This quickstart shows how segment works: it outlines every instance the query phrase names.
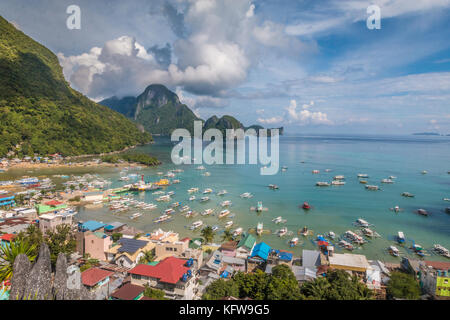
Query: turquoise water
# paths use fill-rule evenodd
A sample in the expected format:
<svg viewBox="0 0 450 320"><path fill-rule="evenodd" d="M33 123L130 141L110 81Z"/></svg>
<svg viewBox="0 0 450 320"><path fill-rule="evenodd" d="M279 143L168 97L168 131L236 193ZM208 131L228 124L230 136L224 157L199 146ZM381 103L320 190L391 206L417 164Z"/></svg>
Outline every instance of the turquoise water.
<svg viewBox="0 0 450 320"><path fill-rule="evenodd" d="M164 164L159 167L140 170L138 174L144 174L146 182L160 179L156 172L179 168L186 170L175 177L182 182L168 187L165 191L176 191L170 203L157 202L151 192L135 193L135 197L144 201L158 204L158 209L151 211L135 209L117 216L106 208L96 209L81 209L77 217L81 220L94 219L105 222L122 221L146 231L161 227L165 230L173 230L190 237L199 236L199 231L193 232L187 228L193 221L202 220L206 224L224 226L225 221L219 221L216 216L199 216L188 219L177 213L173 221L157 225L151 223L171 202L179 201L190 206L194 211L201 212L207 208L214 208L216 213L220 211L219 203L224 200L232 200L230 211L235 214L233 230L239 226L245 229L255 227L258 222L264 222L264 228L274 232L283 226L272 223L272 219L280 215L287 220L285 226L294 234L281 238L273 234L265 234L258 240L280 249L289 249L288 241L304 226L308 226L316 235L332 231L339 235L348 230L357 230L352 224L357 218L363 218L375 226L371 228L381 235L353 252L366 254L368 258L395 262L400 260L386 254L386 247L395 244L394 237L398 231L403 231L407 239L405 247L397 246L403 256L415 256L408 248L414 241L427 249L438 243L450 249L450 215L444 212L450 204L442 200L450 196L450 137L399 136L395 137L295 136L282 136L280 140L280 166L288 166L287 170L272 176L259 175L260 165L205 165L205 171L195 169L198 165L173 165L169 159L173 144L167 139L159 137L154 145L139 147L138 150L157 156ZM197 186L201 191L210 186L214 191L209 202L188 201L187 189ZM346 186L315 187L317 181L331 181L335 175L345 175ZM315 237L306 238L299 236L301 243L296 247L290 249L298 255L305 248L312 249L317 247L312 241ZM379 185L382 191L368 191L358 180L357 173L367 173L369 184ZM114 180L113 187L127 183L118 181L119 169L101 174ZM260 200L269 210L258 215L249 209ZM381 180L392 175L397 177L395 184L381 184ZM314 208L307 212L297 207L306 200ZM421 216L413 211L423 207L431 214L427 217ZM137 211L145 213L138 220L130 220L128 216ZM253 193L253 198L243 200L239 195L245 192ZM406 191L415 194L415 198L402 198L401 193ZM388 209L398 205L405 210L397 214ZM448 260L433 254L425 258L433 260ZM216 192L226 188L229 194L217 197ZM281 189L273 191L266 187L270 184L277 184ZM210 177L201 176L206 171L211 173ZM320 170L320 174L311 174L314 169ZM221 238L219 232L215 239L218 243ZM332 169L327 174L324 169ZM198 192L197 199L203 196ZM421 174L426 169L428 174Z"/></svg>

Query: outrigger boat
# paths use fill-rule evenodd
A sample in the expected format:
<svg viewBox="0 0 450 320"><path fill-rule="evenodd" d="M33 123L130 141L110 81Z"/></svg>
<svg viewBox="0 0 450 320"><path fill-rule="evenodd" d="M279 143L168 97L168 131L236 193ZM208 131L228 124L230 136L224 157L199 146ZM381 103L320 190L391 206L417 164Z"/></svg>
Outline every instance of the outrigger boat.
<svg viewBox="0 0 450 320"><path fill-rule="evenodd" d="M219 215L218 218L223 218L230 214L230 211L227 209L223 210L222 210Z"/></svg>
<svg viewBox="0 0 450 320"><path fill-rule="evenodd" d="M428 216L430 214L424 209L419 209L418 208L417 213L424 216Z"/></svg>
<svg viewBox="0 0 450 320"><path fill-rule="evenodd" d="M423 252L423 247L421 245L417 244L413 244L413 246L411 248L416 254L422 257L426 255Z"/></svg>
<svg viewBox="0 0 450 320"><path fill-rule="evenodd" d="M225 228L230 228L232 226L234 222L233 221L229 221L225 224Z"/></svg>
<svg viewBox="0 0 450 320"><path fill-rule="evenodd" d="M190 210L190 207L186 205L184 206L181 208L180 207L180 212L182 212L182 213L187 211Z"/></svg>
<svg viewBox="0 0 450 320"><path fill-rule="evenodd" d="M286 227L284 227L280 229L277 234L278 234L279 237L281 237L287 234L288 231Z"/></svg>
<svg viewBox="0 0 450 320"><path fill-rule="evenodd" d="M379 186L373 185L367 185L365 186L367 190L371 190L375 191L379 190Z"/></svg>
<svg viewBox="0 0 450 320"><path fill-rule="evenodd" d="M200 202L206 202L210 200L210 198L208 197L202 197L200 200Z"/></svg>
<svg viewBox="0 0 450 320"><path fill-rule="evenodd" d="M397 257L399 256L399 250L394 246L390 246L388 249L389 253L394 256Z"/></svg>
<svg viewBox="0 0 450 320"><path fill-rule="evenodd" d="M360 218L356 220L355 224L361 227L369 227L369 223L363 219Z"/></svg>
<svg viewBox="0 0 450 320"><path fill-rule="evenodd" d="M204 166L200 166L195 169L199 170L205 170L205 167Z"/></svg>
<svg viewBox="0 0 450 320"><path fill-rule="evenodd" d="M392 207L394 208L390 208L390 210L396 212L397 213L401 211L403 211L403 209L402 209L397 205L397 206Z"/></svg>
<svg viewBox="0 0 450 320"><path fill-rule="evenodd" d="M293 247L297 245L299 240L297 237L295 237L289 241L291 242L289 243L290 247Z"/></svg>
<svg viewBox="0 0 450 320"><path fill-rule="evenodd" d="M338 180L333 180L331 183L331 185L338 186L347 184L346 183L346 182Z"/></svg>
<svg viewBox="0 0 450 320"><path fill-rule="evenodd" d="M261 201L259 201L258 203L257 201L257 206L255 207L251 207L250 209L251 211L255 211L259 213L264 211L268 211L268 208L264 208Z"/></svg>
<svg viewBox="0 0 450 320"><path fill-rule="evenodd" d="M278 186L273 184L269 184L268 187L273 190L276 190L280 188Z"/></svg>
<svg viewBox="0 0 450 320"><path fill-rule="evenodd" d="M263 232L263 224L264 223L260 222L257 224L256 233L258 236L262 236L261 235Z"/></svg>
<svg viewBox="0 0 450 320"><path fill-rule="evenodd" d="M314 174L318 174L321 172L318 170L312 170L312 173Z"/></svg>
<svg viewBox="0 0 450 320"><path fill-rule="evenodd" d="M226 190L222 190L217 193L218 196L222 196L228 193Z"/></svg>
<svg viewBox="0 0 450 320"><path fill-rule="evenodd" d="M172 203L171 207L174 208L178 207L182 204L179 202L174 202L176 203Z"/></svg>
<svg viewBox="0 0 450 320"><path fill-rule="evenodd" d="M193 222L189 229L192 230L193 230L197 229L203 225L203 221L200 220L198 221Z"/></svg>
<svg viewBox="0 0 450 320"><path fill-rule="evenodd" d="M163 195L165 196L161 196L155 199L155 200L160 202L163 201L165 202L170 201L171 197L170 199L170 195Z"/></svg>
<svg viewBox="0 0 450 320"><path fill-rule="evenodd" d="M382 178L381 183L389 184L393 184L395 182L391 179L383 179Z"/></svg>
<svg viewBox="0 0 450 320"><path fill-rule="evenodd" d="M341 247L348 250L353 250L354 248L352 244L344 240L340 240L338 244Z"/></svg>
<svg viewBox="0 0 450 320"><path fill-rule="evenodd" d="M332 231L329 231L327 235L330 239L335 239L336 238L336 234Z"/></svg>
<svg viewBox="0 0 450 320"><path fill-rule="evenodd" d="M194 217L196 215L194 211L190 210L187 212L186 211L185 217L188 218Z"/></svg>
<svg viewBox="0 0 450 320"><path fill-rule="evenodd" d="M227 206L231 206L232 202L230 200L226 200L220 203L222 204L219 204L223 207Z"/></svg>
<svg viewBox="0 0 450 320"><path fill-rule="evenodd" d="M247 192L244 193L239 196L242 198L250 198L254 196L250 193L248 192Z"/></svg>
<svg viewBox="0 0 450 320"><path fill-rule="evenodd" d="M213 192L213 190L209 188L208 188L204 190L203 193L204 194L208 194Z"/></svg>
<svg viewBox="0 0 450 320"><path fill-rule="evenodd" d="M359 183L363 184L367 184L369 182L366 180L360 180Z"/></svg>
<svg viewBox="0 0 450 320"><path fill-rule="evenodd" d="M397 237L397 241L400 245L401 244L405 242L405 237L403 232L401 231L399 231Z"/></svg>
<svg viewBox="0 0 450 320"><path fill-rule="evenodd" d="M366 227L367 228L363 228L362 231L362 233L366 236L371 238L375 236L376 233L372 230L371 229Z"/></svg>
<svg viewBox="0 0 450 320"><path fill-rule="evenodd" d="M360 244L364 244L366 241L360 236L353 232L349 230L347 231L346 231L344 235L345 237L353 242Z"/></svg>
<svg viewBox="0 0 450 320"><path fill-rule="evenodd" d="M141 216L142 216L142 213L135 213L131 215L130 218L131 219L136 219Z"/></svg>
<svg viewBox="0 0 450 320"><path fill-rule="evenodd" d="M305 226L304 226L302 230L300 232L301 235L306 237L307 236L308 236L310 232L308 228Z"/></svg>
<svg viewBox="0 0 450 320"><path fill-rule="evenodd" d="M175 213L175 210L171 208L167 209L163 212L166 214L170 214Z"/></svg>
<svg viewBox="0 0 450 320"><path fill-rule="evenodd" d="M318 181L320 182L316 182L316 186L322 187L326 186L330 186L330 183L326 182L324 182Z"/></svg>
<svg viewBox="0 0 450 320"><path fill-rule="evenodd" d="M233 231L233 236L235 237L240 235L241 233L242 235L243 230L244 229L240 227L238 228Z"/></svg>
<svg viewBox="0 0 450 320"><path fill-rule="evenodd" d="M212 214L214 210L212 209L207 209L201 214L205 216Z"/></svg>
<svg viewBox="0 0 450 320"><path fill-rule="evenodd" d="M188 188L188 193L191 193L198 192L199 188L190 188L189 190Z"/></svg>
<svg viewBox="0 0 450 320"><path fill-rule="evenodd" d="M408 192L403 192L401 195L405 197L416 197L414 195Z"/></svg>
<svg viewBox="0 0 450 320"><path fill-rule="evenodd" d="M219 230L219 226L216 225L212 227L212 231L215 232Z"/></svg>
<svg viewBox="0 0 450 320"><path fill-rule="evenodd" d="M368 174L361 174L361 173L356 176L359 178L369 178Z"/></svg>
<svg viewBox="0 0 450 320"><path fill-rule="evenodd" d="M450 258L450 251L446 248L440 245L441 244L436 244L433 246L433 250L437 253L445 257Z"/></svg>
<svg viewBox="0 0 450 320"><path fill-rule="evenodd" d="M275 218L271 221L274 222L275 224L284 223L287 221L285 220L280 216L279 216Z"/></svg>
<svg viewBox="0 0 450 320"><path fill-rule="evenodd" d="M155 220L153 221L156 223L160 223L171 219L173 218L169 215L163 214L165 215L162 215L158 218Z"/></svg>
<svg viewBox="0 0 450 320"><path fill-rule="evenodd" d="M343 175L338 175L333 178L335 180L345 180L345 176Z"/></svg>
<svg viewBox="0 0 450 320"><path fill-rule="evenodd" d="M194 201L196 198L196 196L191 196L189 199L189 201Z"/></svg>

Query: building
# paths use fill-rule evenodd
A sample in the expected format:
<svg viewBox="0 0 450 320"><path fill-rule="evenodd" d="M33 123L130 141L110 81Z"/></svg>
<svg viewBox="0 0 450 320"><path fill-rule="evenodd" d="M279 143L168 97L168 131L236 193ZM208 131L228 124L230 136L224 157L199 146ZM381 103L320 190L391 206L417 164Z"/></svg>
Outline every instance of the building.
<svg viewBox="0 0 450 320"><path fill-rule="evenodd" d="M192 261L173 257L168 257L154 266L142 264L138 265L129 271L132 284L142 286L147 285L152 288L161 290L165 292L165 297L168 298L178 300L192 300L195 296L197 284L195 276L191 269L192 265Z"/></svg>
<svg viewBox="0 0 450 320"><path fill-rule="evenodd" d="M345 254L334 254L328 257L329 261L329 267L335 269L339 269L353 272L366 274L367 269L369 269L370 265L365 255L343 253Z"/></svg>
<svg viewBox="0 0 450 320"><path fill-rule="evenodd" d="M108 296L109 290L109 286L110 278L114 273L114 272L93 267L87 270L86 270L81 273L81 278L83 285L87 287L89 291L93 292L98 300Z"/></svg>
<svg viewBox="0 0 450 320"><path fill-rule="evenodd" d="M403 257L401 263L401 268L405 271L413 275L417 278L419 278L421 269L421 266L423 266L424 262L419 260Z"/></svg>
<svg viewBox="0 0 450 320"><path fill-rule="evenodd" d="M267 263L276 266L276 265L285 264L289 266L290 267L292 266L293 256L293 252L283 250L273 249L269 251L269 255L267 259Z"/></svg>
<svg viewBox="0 0 450 320"><path fill-rule="evenodd" d="M72 225L73 221L73 214L58 214L46 213L48 214L43 214L39 216L39 227L43 234L44 234L48 231L55 231L57 227L57 226L65 224L70 225Z"/></svg>
<svg viewBox="0 0 450 320"><path fill-rule="evenodd" d="M111 235L115 233L121 233L121 231L125 228L126 224L125 223L117 222L113 222L109 224L104 226L104 232L109 235Z"/></svg>
<svg viewBox="0 0 450 320"><path fill-rule="evenodd" d="M0 207L3 208L9 208L14 206L15 204L15 197L14 195L10 196L9 195L3 196L5 195L0 195Z"/></svg>
<svg viewBox="0 0 450 320"><path fill-rule="evenodd" d="M84 250L83 254L89 255L90 258L97 259L103 261L107 261L107 252L111 247L113 243L112 238L103 232L95 231L97 232L87 231L83 233L84 237Z"/></svg>
<svg viewBox="0 0 450 320"><path fill-rule="evenodd" d="M111 300L139 300L143 298L143 294L145 290L145 287L139 285L135 285L130 282L127 282L112 293L110 297Z"/></svg>
<svg viewBox="0 0 450 320"><path fill-rule="evenodd" d="M271 251L271 247L262 241L261 243L256 244L253 249L250 256L248 258L248 262L257 264L266 263L270 252Z"/></svg>
<svg viewBox="0 0 450 320"><path fill-rule="evenodd" d="M236 257L238 258L247 259L247 258L251 253L253 249L256 244L256 240L254 236L248 233L244 233L241 238L237 246L236 253Z"/></svg>
<svg viewBox="0 0 450 320"><path fill-rule="evenodd" d="M231 257L235 257L236 255L236 251L238 244L238 242L236 241L228 241L223 243L222 243L220 247L220 251L221 251L223 255Z"/></svg>
<svg viewBox="0 0 450 320"><path fill-rule="evenodd" d="M446 299L450 299L450 262L424 261L420 268L419 276L420 284L424 292L430 295L435 298L441 299L442 298Z"/></svg>
<svg viewBox="0 0 450 320"><path fill-rule="evenodd" d="M22 231L25 231L31 224L28 219L21 217L11 217L13 218L9 218L2 220L4 221L0 220L0 232L4 233L15 234L16 234Z"/></svg>
<svg viewBox="0 0 450 320"><path fill-rule="evenodd" d="M118 243L106 251L107 260L116 264L119 266L127 268L132 268L136 266L144 255L145 252L153 250L155 248L155 244L152 242L147 240L146 241L144 237L137 239L121 238Z"/></svg>

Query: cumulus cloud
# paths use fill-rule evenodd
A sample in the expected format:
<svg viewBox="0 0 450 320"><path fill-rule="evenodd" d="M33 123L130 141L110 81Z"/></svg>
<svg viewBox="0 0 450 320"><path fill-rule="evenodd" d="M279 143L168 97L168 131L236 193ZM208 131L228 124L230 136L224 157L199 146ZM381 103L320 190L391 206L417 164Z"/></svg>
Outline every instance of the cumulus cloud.
<svg viewBox="0 0 450 320"><path fill-rule="evenodd" d="M186 95L181 88L177 87L176 92L181 102L187 105L188 107L193 108L199 112L199 108L222 108L228 106L228 101L224 99L215 97L207 96L198 96Z"/></svg>
<svg viewBox="0 0 450 320"><path fill-rule="evenodd" d="M174 42L162 47L155 45L146 50L142 44L132 37L124 36L108 41L101 47L92 48L89 52L67 57L60 53L58 55L66 76L76 88L92 98L103 97L113 95L136 94L152 83L161 83L171 87L180 87L187 92L197 95L219 97L229 90L235 88L245 81L253 64L258 63L256 56L267 47L274 48L289 55L303 50L304 46L297 38L286 34L282 26L271 21L260 21L255 12L255 6L246 0L235 1L231 7L226 0L191 0L182 3L183 11L167 2L156 10L165 16L174 33L178 37Z"/></svg>
<svg viewBox="0 0 450 320"><path fill-rule="evenodd" d="M296 100L291 100L290 105L286 108L290 123L305 125L306 124L324 124L329 125L333 123L328 119L327 114L319 111L313 112L306 110L314 104L312 101L309 105L304 104L302 110L297 111L297 104Z"/></svg>
<svg viewBox="0 0 450 320"><path fill-rule="evenodd" d="M256 114L261 115L263 114L265 110L263 109L257 109L256 112Z"/></svg>

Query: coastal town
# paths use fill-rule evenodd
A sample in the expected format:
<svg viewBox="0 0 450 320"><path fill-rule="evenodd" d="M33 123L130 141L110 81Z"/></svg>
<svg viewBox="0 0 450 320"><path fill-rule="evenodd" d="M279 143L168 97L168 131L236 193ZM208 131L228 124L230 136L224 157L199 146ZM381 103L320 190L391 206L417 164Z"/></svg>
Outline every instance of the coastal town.
<svg viewBox="0 0 450 320"><path fill-rule="evenodd" d="M49 270L61 253L67 258L67 267L80 269L80 281L89 294L89 299L100 300L134 300L157 299L192 300L213 298L234 299L243 299L251 297L222 296L211 296L208 288L219 283L230 282L239 274L251 275L263 273L269 276L282 265L291 272L300 288L339 270L353 277L368 290L371 299L396 299L389 290L390 275L400 273L411 277L420 289L420 298L425 299L450 299L449 269L450 262L433 261L403 257L396 263L368 259L365 255L351 252L336 253L331 240L319 234L315 240L318 249L294 251L273 247L260 240L258 234L251 230L234 233L223 238L221 243L214 243L206 230L208 226L199 226L199 237L184 237L155 223L154 230L140 230L123 222L115 221L113 215L110 221L78 221L77 216L77 207L93 205L105 205L117 211L122 210L124 202L152 210L149 205L130 199L130 192L155 192L177 182L174 173L153 183L139 181L120 188L109 188L108 181L96 175L72 176L55 175L50 178L24 177L15 181L0 181L0 233L2 253L0 259L2 274L0 291L1 300L26 298L9 292L26 292L15 273L17 266L7 253L10 249L31 245L29 239L41 235L41 241L33 248L36 254L31 254L29 249L18 252L28 254L31 263L37 265L47 249L52 258L48 260ZM37 159L11 160L14 165L22 161L50 166L60 165L65 161L63 157L55 156L51 159ZM165 216L173 215L175 210L184 211L177 205L171 205ZM11 167L9 159L1 159L3 173ZM66 181L58 187L52 181L57 178ZM61 241L62 236L63 240L60 245L52 246L52 241ZM98 159L94 163L101 164L102 160Z"/></svg>

